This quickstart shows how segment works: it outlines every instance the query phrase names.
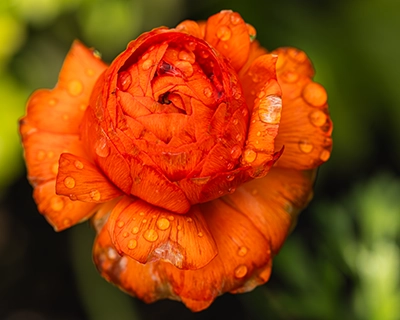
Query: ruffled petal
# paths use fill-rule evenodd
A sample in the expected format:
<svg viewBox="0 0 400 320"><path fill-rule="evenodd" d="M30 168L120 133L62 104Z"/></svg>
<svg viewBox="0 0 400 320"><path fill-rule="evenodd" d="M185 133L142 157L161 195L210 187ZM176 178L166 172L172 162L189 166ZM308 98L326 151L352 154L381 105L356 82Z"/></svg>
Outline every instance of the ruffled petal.
<svg viewBox="0 0 400 320"><path fill-rule="evenodd" d="M73 201L64 196L59 196L55 194L55 180L51 180L35 187L33 195L36 203L37 203L39 212L43 214L48 221L54 228L57 231L61 231L87 219L94 213L97 207L97 203L87 203L79 201Z"/></svg>
<svg viewBox="0 0 400 320"><path fill-rule="evenodd" d="M227 201L246 215L248 219L252 221L259 231L268 238L271 245L272 252L276 254L279 250L297 218L298 213L304 208L311 199L312 195L312 187L315 176L315 170L305 171L300 171L273 167L270 171L267 176L261 179L256 179L239 187L234 194L229 195L225 197Z"/></svg>
<svg viewBox="0 0 400 320"><path fill-rule="evenodd" d="M59 169L56 182L56 194L67 196L72 200L77 200L87 202L104 203L122 195L122 192L111 183L99 170L96 166L86 159L67 153L63 153L60 158L59 165Z"/></svg>
<svg viewBox="0 0 400 320"><path fill-rule="evenodd" d="M71 134L78 134L81 121L85 110L88 104L92 89L100 74L105 70L106 66L93 51L87 48L79 42L75 40L65 60L59 76L59 82L53 90L46 90L44 89L36 91L30 98L27 105L27 114L22 121L31 123L30 125L40 130L56 133Z"/></svg>
<svg viewBox="0 0 400 320"><path fill-rule="evenodd" d="M158 207L153 206L141 200L135 200L131 198L125 197L119 203L113 211L109 219L108 224L109 231L116 248L121 253L129 256L141 263L152 262L150 261L161 260L168 261L175 266L181 269L198 269L204 267L214 258L217 253L215 244L213 238L201 213L198 206L192 206L189 212L184 215L176 215L168 211Z"/></svg>
<svg viewBox="0 0 400 320"><path fill-rule="evenodd" d="M250 41L249 32L246 24L242 18L238 13L228 10L224 10L217 14L210 17L207 21L205 28L205 34L204 39L220 52L224 56L228 58L234 69L238 72L246 62L248 58L250 47Z"/></svg>
<svg viewBox="0 0 400 320"><path fill-rule="evenodd" d="M284 146L285 150L282 156L276 164L280 167L291 168L299 170L305 170L315 168L328 160L330 156L332 148L332 141L331 137L332 129L332 123L329 114L327 102L327 95L325 89L319 84L312 81L314 73L311 63L304 52L291 48L285 48L274 51L279 57L277 63L277 70L278 80L283 92L283 106L281 118L281 122L276 140L276 150L280 150Z"/></svg>

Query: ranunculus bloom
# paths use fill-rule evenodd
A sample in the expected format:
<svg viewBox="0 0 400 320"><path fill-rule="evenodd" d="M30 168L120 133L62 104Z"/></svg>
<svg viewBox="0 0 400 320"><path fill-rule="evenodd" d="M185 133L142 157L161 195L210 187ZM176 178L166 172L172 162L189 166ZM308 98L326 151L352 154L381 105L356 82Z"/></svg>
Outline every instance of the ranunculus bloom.
<svg viewBox="0 0 400 320"><path fill-rule="evenodd" d="M21 121L21 131L29 177L39 210L57 230L62 230L91 217L98 234L94 247L94 260L102 276L133 295L149 302L165 298L180 300L189 308L196 311L206 308L219 295L225 292L244 292L266 282L270 274L272 258L279 251L299 212L310 201L316 168L329 158L332 144L331 136L332 126L327 107L327 94L322 86L312 81L314 71L305 53L293 48L282 48L269 53L255 41L255 29L244 22L238 13L223 11L204 22L185 21L173 29L159 28L143 34L135 40L108 67L95 52L75 41L63 65L57 86L52 90L37 90L28 101L27 114Z"/></svg>

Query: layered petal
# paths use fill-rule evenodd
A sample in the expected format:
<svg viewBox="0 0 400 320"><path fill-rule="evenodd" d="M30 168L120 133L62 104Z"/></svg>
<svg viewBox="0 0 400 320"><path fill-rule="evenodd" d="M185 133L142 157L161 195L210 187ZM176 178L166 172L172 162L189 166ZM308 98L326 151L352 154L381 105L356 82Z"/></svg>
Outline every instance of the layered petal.
<svg viewBox="0 0 400 320"><path fill-rule="evenodd" d="M319 84L312 81L314 73L311 63L304 52L298 50L293 48L282 48L272 52L279 56L277 64L277 70L278 80L283 92L283 106L279 131L276 141L276 150L280 150L284 145L285 151L277 164L279 167L292 168L299 170L305 170L315 168L328 160L330 156L332 148L332 123L329 114L327 102L327 95L325 89Z"/></svg>
<svg viewBox="0 0 400 320"><path fill-rule="evenodd" d="M118 204L113 211L108 221L108 228L115 246L120 253L131 257L141 263L146 263L159 260L168 261L173 265L181 269L198 269L204 267L214 258L217 253L215 243L206 223L198 206L192 206L189 212L184 215L176 215L166 210L151 205L141 200L134 200L128 197L124 197Z"/></svg>

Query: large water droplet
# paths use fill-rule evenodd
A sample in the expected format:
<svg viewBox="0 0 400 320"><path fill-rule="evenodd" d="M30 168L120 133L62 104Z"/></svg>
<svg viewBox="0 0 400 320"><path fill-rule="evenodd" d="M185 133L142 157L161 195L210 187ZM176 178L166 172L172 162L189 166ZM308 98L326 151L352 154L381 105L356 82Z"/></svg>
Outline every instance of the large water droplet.
<svg viewBox="0 0 400 320"><path fill-rule="evenodd" d="M304 153L310 153L313 149L314 147L312 143L311 143L307 140L300 140L299 143L299 149Z"/></svg>
<svg viewBox="0 0 400 320"><path fill-rule="evenodd" d="M123 91L127 91L129 88L132 82L132 78L130 73L126 71L123 71L118 74L118 79L117 84L118 88L122 90Z"/></svg>
<svg viewBox="0 0 400 320"><path fill-rule="evenodd" d="M120 220L117 222L117 226L120 228L122 228L125 224L125 222L121 220Z"/></svg>
<svg viewBox="0 0 400 320"><path fill-rule="evenodd" d="M149 229L144 232L143 236L147 241L152 242L156 241L158 238L158 233L153 229Z"/></svg>
<svg viewBox="0 0 400 320"><path fill-rule="evenodd" d="M78 80L73 80L68 83L68 93L72 96L76 96L80 95L83 91L83 83Z"/></svg>
<svg viewBox="0 0 400 320"><path fill-rule="evenodd" d="M131 248L131 250L136 248L137 246L137 240L133 239L131 239L129 240L127 245L130 250Z"/></svg>
<svg viewBox="0 0 400 320"><path fill-rule="evenodd" d="M84 166L82 162L77 160L74 162L75 167L78 169L83 169Z"/></svg>
<svg viewBox="0 0 400 320"><path fill-rule="evenodd" d="M148 59L144 61L142 65L142 69L145 71L149 70L153 65L153 61L150 59Z"/></svg>
<svg viewBox="0 0 400 320"><path fill-rule="evenodd" d="M97 190L93 190L91 191L90 191L89 195L91 198L92 199L95 201L99 201L101 199L101 195L99 191Z"/></svg>
<svg viewBox="0 0 400 320"><path fill-rule="evenodd" d="M312 124L318 127L319 127L323 126L326 122L327 118L327 116L323 111L319 110L315 110L309 114L309 118Z"/></svg>
<svg viewBox="0 0 400 320"><path fill-rule="evenodd" d="M204 95L208 98L210 98L212 94L212 90L208 87L205 87L203 91Z"/></svg>
<svg viewBox="0 0 400 320"><path fill-rule="evenodd" d="M107 157L110 153L110 150L109 146L108 146L105 138L102 137L96 141L95 146L95 151L98 156L103 158Z"/></svg>
<svg viewBox="0 0 400 320"><path fill-rule="evenodd" d="M245 265L241 265L237 267L234 272L236 278L243 278L247 273L247 267Z"/></svg>
<svg viewBox="0 0 400 320"><path fill-rule="evenodd" d="M70 189L74 188L76 184L75 179L72 177L69 176L64 179L64 183L65 187L69 188Z"/></svg>
<svg viewBox="0 0 400 320"><path fill-rule="evenodd" d="M278 124L280 121L281 116L282 102L281 98L275 95L270 95L265 98L261 100L260 99L259 112L259 116L261 121L265 123L274 124Z"/></svg>
<svg viewBox="0 0 400 320"><path fill-rule="evenodd" d="M232 158L234 159L238 159L240 156L242 152L242 150L240 146L238 145L234 145L232 148L230 153Z"/></svg>
<svg viewBox="0 0 400 320"><path fill-rule="evenodd" d="M137 234L139 231L139 227L135 226L136 227L133 227L131 231L133 235L134 234Z"/></svg>
<svg viewBox="0 0 400 320"><path fill-rule="evenodd" d="M248 251L247 247L243 246L239 248L237 252L238 255L242 257L246 255Z"/></svg>
<svg viewBox="0 0 400 320"><path fill-rule="evenodd" d="M230 28L226 26L220 26L217 31L217 34L216 34L219 39L223 41L227 41L231 38L232 32Z"/></svg>
<svg viewBox="0 0 400 320"><path fill-rule="evenodd" d="M257 153L252 149L246 149L244 153L244 160L248 163L250 163L254 162L257 156Z"/></svg>
<svg viewBox="0 0 400 320"><path fill-rule="evenodd" d="M168 219L164 218L159 218L161 219L158 219L156 224L159 229L161 230L165 230L169 228L170 227L170 223Z"/></svg>
<svg viewBox="0 0 400 320"><path fill-rule="evenodd" d="M195 61L195 54L193 52L185 50L181 50L178 55L178 57L180 60L190 62L188 63L193 64Z"/></svg>
<svg viewBox="0 0 400 320"><path fill-rule="evenodd" d="M233 25L237 25L238 24L242 21L241 17L238 13L234 12L232 12L230 16L230 20Z"/></svg>
<svg viewBox="0 0 400 320"><path fill-rule="evenodd" d="M186 61L177 61L179 62L175 63L175 67L179 69L186 77L190 77L192 76L194 72L193 67L191 63Z"/></svg>
<svg viewBox="0 0 400 320"><path fill-rule="evenodd" d="M310 82L309 84L305 86L302 93L303 97L307 103L309 103L311 106L318 107L324 106L327 101L327 94L324 88L324 87L319 84L314 82Z"/></svg>
<svg viewBox="0 0 400 320"><path fill-rule="evenodd" d="M326 161L330 158L330 153L331 155L330 151L329 151L325 149L325 150L322 151L320 155L320 160L325 162Z"/></svg>

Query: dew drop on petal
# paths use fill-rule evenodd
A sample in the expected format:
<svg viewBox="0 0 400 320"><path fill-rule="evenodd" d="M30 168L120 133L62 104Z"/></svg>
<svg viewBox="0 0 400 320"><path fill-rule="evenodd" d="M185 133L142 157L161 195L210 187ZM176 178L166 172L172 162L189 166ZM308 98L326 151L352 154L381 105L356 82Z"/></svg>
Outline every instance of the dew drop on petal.
<svg viewBox="0 0 400 320"><path fill-rule="evenodd" d="M156 224L158 228L158 229L163 230L165 230L169 228L170 227L170 223L168 219L164 218L159 218L161 219L158 219Z"/></svg>
<svg viewBox="0 0 400 320"><path fill-rule="evenodd" d="M98 156L103 158L107 157L110 153L110 149L105 139L104 138L100 138L100 139L96 141L95 146L95 151Z"/></svg>
<svg viewBox="0 0 400 320"><path fill-rule="evenodd" d="M298 74L294 72L288 71L288 72L283 73L281 77L284 82L289 83L293 83L297 81L299 77L299 75ZM279 59L278 60L279 62Z"/></svg>
<svg viewBox="0 0 400 320"><path fill-rule="evenodd" d="M244 153L244 160L248 163L250 163L254 162L257 156L257 153L252 149L246 149Z"/></svg>
<svg viewBox="0 0 400 320"><path fill-rule="evenodd" d="M234 272L236 278L243 278L247 273L247 267L245 265L241 265L237 267Z"/></svg>
<svg viewBox="0 0 400 320"><path fill-rule="evenodd" d="M226 178L228 181L233 181L235 177L235 175L231 174L233 175L227 175Z"/></svg>
<svg viewBox="0 0 400 320"><path fill-rule="evenodd" d="M73 80L68 83L68 93L72 96L76 96L80 95L83 91L83 84L78 80Z"/></svg>
<svg viewBox="0 0 400 320"><path fill-rule="evenodd" d="M65 187L66 187L70 189L74 188L76 184L75 179L69 176L64 179L64 183Z"/></svg>
<svg viewBox="0 0 400 320"><path fill-rule="evenodd" d="M153 65L153 61L150 59L148 59L144 61L142 65L142 69L145 71L149 70Z"/></svg>
<svg viewBox="0 0 400 320"><path fill-rule="evenodd" d="M242 257L246 255L248 251L247 247L243 246L239 248L237 252L238 255Z"/></svg>
<svg viewBox="0 0 400 320"><path fill-rule="evenodd" d="M232 32L230 28L226 26L220 26L217 31L217 34L216 34L219 39L223 41L227 41L231 38Z"/></svg>
<svg viewBox="0 0 400 320"><path fill-rule="evenodd" d="M178 230L182 230L182 226L180 225L178 225L177 228Z"/></svg>
<svg viewBox="0 0 400 320"><path fill-rule="evenodd" d="M45 156L46 156L45 151L41 150L39 150L37 154L37 160L41 161L44 160Z"/></svg>
<svg viewBox="0 0 400 320"><path fill-rule="evenodd" d="M153 229L149 229L144 232L143 236L147 241L152 242L156 241L158 238L158 233Z"/></svg>
<svg viewBox="0 0 400 320"><path fill-rule="evenodd" d="M186 77L190 77L192 76L194 72L193 67L191 63L186 61L178 61L175 65L175 67L179 69Z"/></svg>
<svg viewBox="0 0 400 320"><path fill-rule="evenodd" d="M239 143L243 138L242 134L238 133L235 138L236 138L236 139Z"/></svg>
<svg viewBox="0 0 400 320"><path fill-rule="evenodd" d="M239 14L235 12L232 12L230 16L230 20L233 25L236 25L240 23L242 19L241 18Z"/></svg>
<svg viewBox="0 0 400 320"><path fill-rule="evenodd" d="M168 215L168 220L173 221L175 219L174 216L170 215L169 217Z"/></svg>
<svg viewBox="0 0 400 320"><path fill-rule="evenodd" d="M207 87L205 88L204 88L203 92L206 97L209 98L210 98L212 94L212 90L208 87Z"/></svg>
<svg viewBox="0 0 400 320"><path fill-rule="evenodd" d="M326 122L327 120L327 116L323 111L319 110L315 110L309 114L309 118L312 124L318 127L319 127L323 126Z"/></svg>
<svg viewBox="0 0 400 320"><path fill-rule="evenodd" d="M63 221L63 225L66 227L67 227L71 226L72 222L69 218L65 218Z"/></svg>
<svg viewBox="0 0 400 320"><path fill-rule="evenodd" d="M143 223L147 223L147 219L143 219L142 222Z"/></svg>
<svg viewBox="0 0 400 320"><path fill-rule="evenodd" d="M198 236L201 237L203 237L203 233L202 232L198 232Z"/></svg>
<svg viewBox="0 0 400 320"><path fill-rule="evenodd" d="M70 200L75 201L77 200L77 196L74 194L69 194L69 196Z"/></svg>
<svg viewBox="0 0 400 320"><path fill-rule="evenodd" d="M193 52L185 50L181 50L178 55L178 58L183 61L186 61L192 64L195 62L195 54Z"/></svg>
<svg viewBox="0 0 400 320"><path fill-rule="evenodd" d="M89 194L92 200L93 199L95 201L99 201L101 199L101 195L99 191L97 190L91 190Z"/></svg>
<svg viewBox="0 0 400 320"><path fill-rule="evenodd" d="M62 198L57 196L53 196L50 201L50 205L52 210L56 211L60 211L62 210L64 206L64 202Z"/></svg>
<svg viewBox="0 0 400 320"><path fill-rule="evenodd" d="M126 71L123 71L118 74L118 80L117 82L118 88L124 91L128 90L132 82L132 78L130 73Z"/></svg>
<svg viewBox="0 0 400 320"><path fill-rule="evenodd" d="M310 104L311 106L318 107L324 106L327 101L327 95L326 91L323 86L319 84L314 82L310 82L303 90L302 95L306 102Z"/></svg>
<svg viewBox="0 0 400 320"><path fill-rule="evenodd" d="M299 149L304 153L310 153L313 149L314 148L313 144L306 140L300 140L299 143Z"/></svg>
<svg viewBox="0 0 400 320"><path fill-rule="evenodd" d="M136 227L133 227L131 231L133 235L134 234L137 234L139 231L139 227L135 226Z"/></svg>
<svg viewBox="0 0 400 320"><path fill-rule="evenodd" d="M230 153L232 158L234 159L238 159L240 156L242 152L242 150L240 146L238 145L234 145L231 150ZM239 142L241 139L240 140L237 139Z"/></svg>
<svg viewBox="0 0 400 320"><path fill-rule="evenodd" d="M185 220L189 223L191 223L193 221L192 218L189 217Z"/></svg>
<svg viewBox="0 0 400 320"><path fill-rule="evenodd" d="M261 100L260 99L259 112L259 116L261 121L265 123L273 124L277 124L280 122L281 116L282 102L281 98L275 95L270 95L265 98Z"/></svg>
<svg viewBox="0 0 400 320"><path fill-rule="evenodd" d="M82 162L77 160L74 162L75 167L78 169L83 169L84 166Z"/></svg>
<svg viewBox="0 0 400 320"><path fill-rule="evenodd" d="M121 220L117 222L117 226L120 228L122 228L125 224L125 222Z"/></svg>
<svg viewBox="0 0 400 320"><path fill-rule="evenodd" d="M238 119L236 118L234 118L232 122L234 124L232 125L237 125L238 123Z"/></svg>
<svg viewBox="0 0 400 320"><path fill-rule="evenodd" d="M127 245L130 250L131 248L131 250L136 248L137 246L137 241L135 239L131 239L129 240Z"/></svg>
<svg viewBox="0 0 400 320"><path fill-rule="evenodd" d="M330 151L326 150L323 150L320 155L320 160L325 162L326 161L330 158L330 153L331 155Z"/></svg>
<svg viewBox="0 0 400 320"><path fill-rule="evenodd" d="M129 233L128 235L128 232L124 232L123 235L124 238L128 237Z"/></svg>

